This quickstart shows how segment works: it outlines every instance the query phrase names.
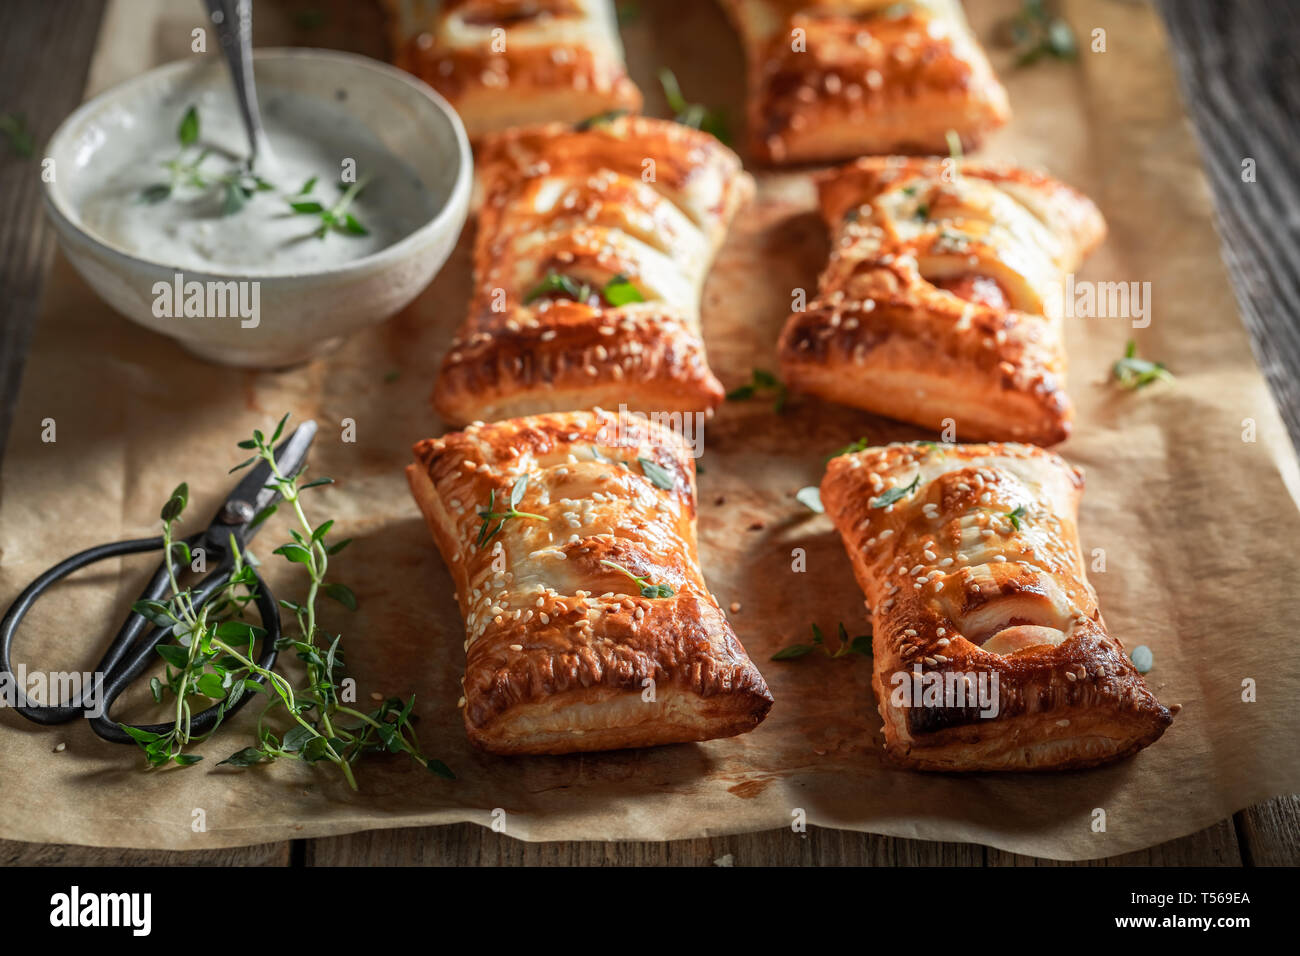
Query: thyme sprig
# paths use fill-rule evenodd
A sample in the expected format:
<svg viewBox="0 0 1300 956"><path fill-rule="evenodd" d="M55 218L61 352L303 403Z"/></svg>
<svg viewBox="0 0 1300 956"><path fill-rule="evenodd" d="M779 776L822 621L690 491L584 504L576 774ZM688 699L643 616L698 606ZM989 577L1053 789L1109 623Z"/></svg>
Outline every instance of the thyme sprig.
<svg viewBox="0 0 1300 956"><path fill-rule="evenodd" d="M521 475L512 487L509 499L509 511L496 512L496 490L491 488L487 508L477 513L482 522L476 542L478 548L483 549L495 535L500 532L506 521L515 518L528 518L549 522L549 517L517 510L517 505L522 499L528 485L528 475ZM497 522L495 529L490 527L493 521Z"/></svg>
<svg viewBox="0 0 1300 956"><path fill-rule="evenodd" d="M589 283L550 269L542 279L525 294L524 304L530 304L539 298L549 295L557 295L585 305L598 292L605 303L613 307L646 301L639 288L621 273L614 276L603 286L598 289Z"/></svg>
<svg viewBox="0 0 1300 956"><path fill-rule="evenodd" d="M1161 363L1148 360L1137 357L1137 346L1135 340L1128 340L1126 347L1124 357L1115 361L1112 366L1112 378L1121 388L1137 390L1160 381L1172 381L1175 376Z"/></svg>
<svg viewBox="0 0 1300 956"><path fill-rule="evenodd" d="M919 486L920 474L918 473L914 478L911 483L905 486L896 486L889 489L876 498L870 501L870 508L881 508L886 507L908 496Z"/></svg>
<svg viewBox="0 0 1300 956"><path fill-rule="evenodd" d="M775 396L773 410L779 414L783 413L788 400L788 387L771 372L757 368L752 370L751 381L726 393L726 399L731 401L746 400L756 395L770 393Z"/></svg>
<svg viewBox="0 0 1300 956"><path fill-rule="evenodd" d="M649 598L671 598L675 592L669 584L651 584L646 577L636 575L621 565L609 560L601 560L601 564L618 571L629 578L638 586L641 596Z"/></svg>
<svg viewBox="0 0 1300 956"><path fill-rule="evenodd" d="M331 231L353 236L364 236L369 234L369 230L359 222L348 209L371 180L371 175L365 175L351 184L339 184L344 189L338 200L328 207L316 199L290 199L289 204L295 213L317 215L322 223L314 231L315 237L324 240ZM318 177L311 177L298 192L297 196L310 196L315 186Z"/></svg>
<svg viewBox="0 0 1300 956"><path fill-rule="evenodd" d="M191 105L186 111L176 129L180 150L175 157L162 163L168 174L167 181L153 184L144 188L140 195L141 201L156 204L168 199L177 187L183 185L202 190L218 188L222 195L221 214L225 216L237 213L256 192L272 191L275 187L246 167L238 167L212 179L201 167L212 153L211 148L202 147L195 156L190 149L197 146L200 133L200 121L196 106Z"/></svg>
<svg viewBox="0 0 1300 956"><path fill-rule="evenodd" d="M673 111L675 122L710 134L724 144L730 144L729 126L724 111L712 109L701 104L688 102L685 98L675 74L669 69L665 67L659 70L659 80L669 107Z"/></svg>
<svg viewBox="0 0 1300 956"><path fill-rule="evenodd" d="M1003 29L1008 42L1016 51L1016 66L1021 67L1030 65L1045 57L1061 60L1075 59L1079 50L1073 30L1065 19L1050 13L1045 0L1023 0L1022 7L1019 13L1005 21Z"/></svg>
<svg viewBox="0 0 1300 956"><path fill-rule="evenodd" d="M166 663L165 681L153 678L150 685L155 702L162 703L169 692L174 698L175 726L165 735L120 725L143 749L147 766L192 765L203 758L187 748L210 737L221 727L227 713L249 692L268 697L256 727L255 743L236 752L220 763L240 767L281 759L334 763L352 788L357 789L353 766L364 754L376 751L405 752L435 775L455 778L444 763L421 754L413 725L414 699L389 698L368 714L349 706L352 690L341 685L339 671L344 665L341 635L325 635L317 621L316 600L322 593L354 611L357 599L344 584L326 580L330 558L343 550L351 540L329 541L333 519L313 527L302 506L301 493L307 489L331 483L327 477L301 483L298 476L281 473L273 450L288 421L285 415L269 439L259 431L238 445L255 453L231 470L235 472L261 460L270 467L271 482L297 520L288 541L273 552L306 569L309 583L304 601L279 600L295 617L298 635L283 635L277 645L280 650L294 650L305 665L306 678L298 684L257 662L253 646L267 636L264 628L242 619L247 604L255 598L257 559L239 549L233 535L228 539L235 566L228 582L205 603L197 603L192 589L182 587L176 574L178 563L192 561L189 547L175 538L175 526L188 504L188 485L180 484L160 511L170 591L167 601L139 601L132 607L154 624L173 627L174 643L160 643L156 650ZM190 732L195 697L218 701L217 725L203 735ZM275 515L279 505L270 505L253 517L253 526Z"/></svg>
<svg viewBox="0 0 1300 956"><path fill-rule="evenodd" d="M792 644L776 652L770 659L776 661L798 659L819 650L830 658L835 659L853 654L871 657L871 635L860 635L850 639L844 625L841 621L838 625L838 642L834 652L829 648L819 627L815 623L811 625L813 637L811 644Z"/></svg>
<svg viewBox="0 0 1300 956"><path fill-rule="evenodd" d="M5 139L11 151L22 158L28 158L33 155L35 148L34 138L28 127L25 115L20 113L5 113L0 115L0 133Z"/></svg>

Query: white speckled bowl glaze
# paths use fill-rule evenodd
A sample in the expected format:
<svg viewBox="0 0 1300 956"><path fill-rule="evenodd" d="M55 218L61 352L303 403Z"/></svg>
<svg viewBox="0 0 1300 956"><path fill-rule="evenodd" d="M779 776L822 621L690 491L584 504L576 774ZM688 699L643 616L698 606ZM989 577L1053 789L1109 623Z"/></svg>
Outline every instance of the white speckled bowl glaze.
<svg viewBox="0 0 1300 956"><path fill-rule="evenodd" d="M452 251L467 215L472 183L472 156L462 123L448 103L423 82L392 67L358 55L326 50L287 48L255 51L258 86L333 99L337 108L363 121L387 150L413 168L433 198L434 217L396 243L366 257L318 271L271 275L196 272L122 249L85 229L77 205L94 182L96 153L109 137L129 137L141 114L179 115L200 91L230 87L224 62L216 55L164 65L120 85L83 104L63 122L50 141L46 155L54 160L55 179L45 184L46 206L68 259L103 300L127 318L181 342L189 350L211 361L246 367L274 368L297 364L339 344L348 334L381 321L401 310L427 286ZM260 284L260 323L245 329L238 318L174 318L154 316L155 282L172 283L179 270L187 281L257 280Z"/></svg>

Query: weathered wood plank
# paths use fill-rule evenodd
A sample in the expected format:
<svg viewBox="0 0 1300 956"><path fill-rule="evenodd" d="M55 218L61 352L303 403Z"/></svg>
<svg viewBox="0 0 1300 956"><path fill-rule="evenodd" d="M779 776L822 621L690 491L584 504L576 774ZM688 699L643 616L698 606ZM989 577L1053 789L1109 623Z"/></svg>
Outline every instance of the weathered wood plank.
<svg viewBox="0 0 1300 956"><path fill-rule="evenodd" d="M912 865L983 866L985 852L982 847L965 844L904 840L853 832L814 828L801 835L786 830L670 842L585 842L526 843L469 823L444 827L376 831L311 841L306 849L305 862L308 866L400 865L577 866L652 866L769 865L887 866Z"/></svg>
<svg viewBox="0 0 1300 956"><path fill-rule="evenodd" d="M1261 866L1300 866L1300 796L1292 795L1274 799L1237 814L1235 820L1244 858L1248 865Z"/></svg>
<svg viewBox="0 0 1300 956"><path fill-rule="evenodd" d="M75 866L82 867L151 866L290 866L291 846L288 841L238 848L192 851L166 851L92 847L52 844L37 844L13 841L0 841L0 867L21 866Z"/></svg>
<svg viewBox="0 0 1300 956"><path fill-rule="evenodd" d="M1238 866L1243 863L1236 832L1230 820L1225 820L1205 830L1137 852L1092 861L1070 862L1051 861L990 849L987 856L987 866Z"/></svg>

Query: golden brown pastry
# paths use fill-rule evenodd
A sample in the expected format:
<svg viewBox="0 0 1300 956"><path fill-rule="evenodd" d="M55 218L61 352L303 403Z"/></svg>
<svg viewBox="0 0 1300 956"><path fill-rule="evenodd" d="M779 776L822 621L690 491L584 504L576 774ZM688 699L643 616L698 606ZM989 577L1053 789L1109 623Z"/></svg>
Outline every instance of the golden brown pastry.
<svg viewBox="0 0 1300 956"><path fill-rule="evenodd" d="M918 443L878 447L832 459L821 487L822 502L840 533L872 613L875 692L883 720L887 755L898 763L918 769L965 771L1084 768L1124 757L1154 742L1171 722L1171 713L1154 698L1116 639L1109 636L1085 571L1076 525L1084 477L1054 453L1022 444L960 445Z"/></svg>
<svg viewBox="0 0 1300 956"><path fill-rule="evenodd" d="M724 391L707 364L699 317L700 290L734 211L753 194L753 184L734 154L710 135L672 122L641 117L622 117L577 128L555 124L515 130L490 138L480 151L479 169L485 193L474 248L475 285L468 316L444 360L433 399L442 417L456 424L601 405L650 412L708 412L721 400Z"/></svg>
<svg viewBox="0 0 1300 956"><path fill-rule="evenodd" d="M492 753L568 753L712 739L750 731L764 718L772 702L767 688L705 584L697 559L695 473L689 449L676 433L642 417L595 410L482 424L415 445L416 463L406 469L412 490L454 580L467 632L463 708L470 741Z"/></svg>
<svg viewBox="0 0 1300 956"><path fill-rule="evenodd" d="M745 44L748 65L750 149L756 158L771 163L827 161L880 153L949 154L948 131L954 131L966 148L972 148L990 131L1006 123L1011 114L1005 92L955 0L723 0Z"/></svg>
<svg viewBox="0 0 1300 956"><path fill-rule="evenodd" d="M818 178L822 214L833 234L833 248L814 301L788 319L779 347L784 378L792 388L940 431L951 425L959 438L1054 443L1068 436L1073 412L1065 388L1065 362L1059 284L1105 236L1105 223L1092 201L1054 179L1021 169L971 162L893 158L863 159Z"/></svg>
<svg viewBox="0 0 1300 956"><path fill-rule="evenodd" d="M640 110L641 94L627 76L612 0L384 0L390 14L393 57L398 66L420 77L448 99L460 114L471 140L508 127L551 121L575 122L610 110Z"/></svg>

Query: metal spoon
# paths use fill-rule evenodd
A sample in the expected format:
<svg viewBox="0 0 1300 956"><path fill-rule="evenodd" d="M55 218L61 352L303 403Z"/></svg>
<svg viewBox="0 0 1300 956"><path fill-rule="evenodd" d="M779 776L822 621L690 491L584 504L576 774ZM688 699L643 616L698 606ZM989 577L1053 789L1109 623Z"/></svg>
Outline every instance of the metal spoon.
<svg viewBox="0 0 1300 956"><path fill-rule="evenodd" d="M270 163L274 162L269 143L261 122L254 79L252 48L252 0L204 0L230 70L238 104L249 142L248 170L252 169L260 157Z"/></svg>

